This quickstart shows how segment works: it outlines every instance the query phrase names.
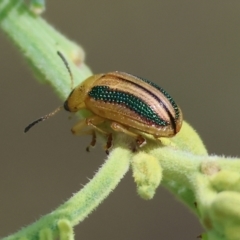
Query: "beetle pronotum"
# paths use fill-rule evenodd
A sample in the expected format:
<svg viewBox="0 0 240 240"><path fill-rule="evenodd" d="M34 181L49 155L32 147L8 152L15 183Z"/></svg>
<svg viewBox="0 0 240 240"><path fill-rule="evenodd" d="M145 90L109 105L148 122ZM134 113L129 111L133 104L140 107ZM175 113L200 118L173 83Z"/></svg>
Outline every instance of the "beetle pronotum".
<svg viewBox="0 0 240 240"><path fill-rule="evenodd" d="M91 116L78 122L72 129L73 134L81 134L87 126L91 127L92 140L91 145L94 146L96 141L95 131L105 134L108 139L106 148L106 152L112 145L112 133L101 126L105 122L109 122L112 130L117 132L121 132L135 138L137 144L140 148L146 141L141 132L149 134L156 138L165 137L171 137L175 135L180 131L182 124L182 114L181 110L170 95L162 88L150 81L124 72L115 71L104 74L99 74L91 76L73 89L66 100L63 106L59 107L54 111L28 125L25 129L26 132L37 123L47 119L63 108L67 111L72 112L77 112L83 109L89 110L92 114ZM68 70L73 83L72 74L66 60L61 53L57 53L62 59Z"/></svg>

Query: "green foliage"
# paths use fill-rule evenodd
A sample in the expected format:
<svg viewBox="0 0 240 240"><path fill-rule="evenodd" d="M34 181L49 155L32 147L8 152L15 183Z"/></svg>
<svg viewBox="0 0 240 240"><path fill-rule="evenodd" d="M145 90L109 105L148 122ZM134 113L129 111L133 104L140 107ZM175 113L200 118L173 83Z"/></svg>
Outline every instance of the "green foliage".
<svg viewBox="0 0 240 240"><path fill-rule="evenodd" d="M31 0L30 5L30 9L34 14L39 15L45 11L45 0Z"/></svg>

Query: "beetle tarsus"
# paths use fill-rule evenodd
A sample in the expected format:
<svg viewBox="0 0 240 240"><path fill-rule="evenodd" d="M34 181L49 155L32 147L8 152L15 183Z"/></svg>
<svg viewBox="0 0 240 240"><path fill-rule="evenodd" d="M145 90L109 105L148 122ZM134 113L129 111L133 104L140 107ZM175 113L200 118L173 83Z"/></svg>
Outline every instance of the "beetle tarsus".
<svg viewBox="0 0 240 240"><path fill-rule="evenodd" d="M96 144L96 133L93 129L92 131L92 139L90 145L90 146L94 147Z"/></svg>
<svg viewBox="0 0 240 240"><path fill-rule="evenodd" d="M135 143L137 142L132 142L130 146L130 148L133 153L137 152L138 148L137 144Z"/></svg>
<svg viewBox="0 0 240 240"><path fill-rule="evenodd" d="M87 152L90 152L90 147L94 147L96 144L96 134L94 130L92 130L92 139L89 145L86 149Z"/></svg>
<svg viewBox="0 0 240 240"><path fill-rule="evenodd" d="M112 133L110 133L107 137L107 142L105 147L105 151L107 155L109 154L109 150L112 146L112 140L113 142Z"/></svg>
<svg viewBox="0 0 240 240"><path fill-rule="evenodd" d="M143 147L146 143L146 139L140 135L139 135L136 140L136 142L138 146L139 147Z"/></svg>

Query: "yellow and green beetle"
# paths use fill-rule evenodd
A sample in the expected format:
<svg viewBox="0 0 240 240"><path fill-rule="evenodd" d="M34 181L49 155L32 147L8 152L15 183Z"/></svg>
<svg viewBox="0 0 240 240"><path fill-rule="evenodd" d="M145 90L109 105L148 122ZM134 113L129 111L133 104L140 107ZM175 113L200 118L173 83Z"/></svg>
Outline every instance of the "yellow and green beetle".
<svg viewBox="0 0 240 240"><path fill-rule="evenodd" d="M72 129L73 134L81 134L87 126L91 126L93 130L92 132L93 138L91 145L95 145L96 139L95 130L100 132L108 136L108 141L106 151L112 144L112 137L111 133L102 128L102 124L107 121L112 129L117 132L122 132L136 139L137 144L140 148L146 142L144 137L139 133L143 132L151 135L156 138L165 137L171 137L177 134L181 128L183 119L181 110L170 95L162 88L150 81L124 72L115 71L104 74L100 74L94 75L88 78L79 85L73 89L64 103L63 108L70 112L77 112L83 109L89 110L92 114L91 116L78 122ZM25 128L25 133L35 124L48 118L53 115L63 107L60 107L53 112L33 122ZM70 71L66 63L68 70Z"/></svg>

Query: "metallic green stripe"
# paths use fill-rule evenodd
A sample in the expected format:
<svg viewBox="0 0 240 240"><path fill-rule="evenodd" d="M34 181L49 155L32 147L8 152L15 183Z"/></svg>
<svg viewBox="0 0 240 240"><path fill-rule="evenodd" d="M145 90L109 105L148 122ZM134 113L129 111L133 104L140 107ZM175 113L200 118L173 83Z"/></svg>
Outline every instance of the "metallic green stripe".
<svg viewBox="0 0 240 240"><path fill-rule="evenodd" d="M139 77L136 76L136 77L152 86L159 90L169 101L171 104L174 110L175 114L175 119L178 119L180 115L180 112L178 107L175 101L174 100L165 90L154 83L146 79Z"/></svg>
<svg viewBox="0 0 240 240"><path fill-rule="evenodd" d="M136 113L145 120L160 126L165 126L169 125L169 123L160 118L143 100L131 94L124 92L111 89L107 86L94 86L88 94L91 97L95 100L100 100L105 102L114 103L126 106L128 108Z"/></svg>

